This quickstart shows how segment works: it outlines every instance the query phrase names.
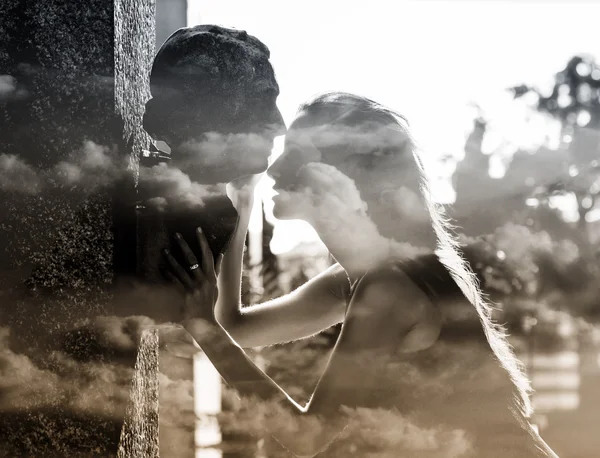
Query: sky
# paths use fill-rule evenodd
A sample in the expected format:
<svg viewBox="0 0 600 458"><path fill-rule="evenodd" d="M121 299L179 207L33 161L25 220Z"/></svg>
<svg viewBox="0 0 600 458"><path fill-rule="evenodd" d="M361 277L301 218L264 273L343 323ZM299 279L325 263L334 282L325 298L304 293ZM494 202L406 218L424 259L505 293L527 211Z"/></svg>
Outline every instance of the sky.
<svg viewBox="0 0 600 458"><path fill-rule="evenodd" d="M298 105L315 94L328 90L340 90L361 94L393 108L407 117L420 147L431 157L449 154L458 158L462 156L465 136L472 124L474 112L471 103L475 102L491 115L507 118L507 87L525 82L541 85L549 84L554 73L562 69L572 54L583 53L600 56L600 42L597 37L600 2L586 1L544 1L538 0L502 1L372 0L368 2L333 0L305 0L301 2L282 2L275 0L210 0L188 0L188 25L211 23L245 30L267 44L271 51L271 59L281 90L278 105L287 124L292 121ZM275 222L275 233L271 248L276 253L288 251L300 242L319 240L311 227L301 222ZM453 191L446 178L435 180L434 191L440 201L452 201ZM270 180L266 177L256 191L266 199L267 217L271 221L269 192ZM280 154L282 141L280 137L275 146L273 158ZM255 217L250 230L260 230L260 221Z"/></svg>

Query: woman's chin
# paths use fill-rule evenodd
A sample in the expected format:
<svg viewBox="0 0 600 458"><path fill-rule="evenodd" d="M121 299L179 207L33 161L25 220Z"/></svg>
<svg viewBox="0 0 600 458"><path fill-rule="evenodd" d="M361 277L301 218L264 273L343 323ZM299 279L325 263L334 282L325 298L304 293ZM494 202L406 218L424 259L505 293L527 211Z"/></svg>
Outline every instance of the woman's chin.
<svg viewBox="0 0 600 458"><path fill-rule="evenodd" d="M275 198L279 196L275 196L273 199L274 203L273 210L272 209L273 215L276 219L281 220L291 219L289 215L289 210L286 206L282 204L278 204Z"/></svg>
<svg viewBox="0 0 600 458"><path fill-rule="evenodd" d="M276 219L280 220L284 220L301 219L301 218L297 211L297 206L293 205L291 201L287 195L279 195L279 194L272 197L273 203L273 215Z"/></svg>

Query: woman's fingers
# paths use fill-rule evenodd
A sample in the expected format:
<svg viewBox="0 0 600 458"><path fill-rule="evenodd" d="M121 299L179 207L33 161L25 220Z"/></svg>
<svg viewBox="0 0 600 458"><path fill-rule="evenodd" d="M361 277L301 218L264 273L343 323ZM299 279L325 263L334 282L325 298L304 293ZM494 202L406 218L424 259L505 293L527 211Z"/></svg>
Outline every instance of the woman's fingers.
<svg viewBox="0 0 600 458"><path fill-rule="evenodd" d="M161 274L165 280L181 294L185 294L189 289L178 279L178 277L171 272L171 266L165 266L160 269Z"/></svg>
<svg viewBox="0 0 600 458"><path fill-rule="evenodd" d="M183 238L180 233L176 233L175 238L190 267L198 263L196 257L189 247L185 240Z"/></svg>
<svg viewBox="0 0 600 458"><path fill-rule="evenodd" d="M198 282L205 281L205 276L202 268L201 270L198 261L196 257L183 238L180 233L176 233L175 238L188 264L187 268Z"/></svg>
<svg viewBox="0 0 600 458"><path fill-rule="evenodd" d="M177 261L173 256L167 248L163 252L166 259L172 271L179 281L187 288L194 290L194 283L190 277L187 273Z"/></svg>
<svg viewBox="0 0 600 458"><path fill-rule="evenodd" d="M202 269L205 275L207 280L211 282L216 279L214 261L213 255L209 245L205 236L200 227L198 227L196 231L197 236L199 244L201 249L202 259Z"/></svg>
<svg viewBox="0 0 600 458"><path fill-rule="evenodd" d="M169 269L165 268L160 270L162 274L168 282L174 285L178 285L181 286L182 284L180 280L179 280Z"/></svg>

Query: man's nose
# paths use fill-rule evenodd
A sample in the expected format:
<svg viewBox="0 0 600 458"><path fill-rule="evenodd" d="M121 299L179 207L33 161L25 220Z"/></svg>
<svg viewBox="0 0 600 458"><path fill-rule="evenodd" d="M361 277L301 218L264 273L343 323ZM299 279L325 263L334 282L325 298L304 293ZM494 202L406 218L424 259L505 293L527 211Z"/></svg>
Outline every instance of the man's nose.
<svg viewBox="0 0 600 458"><path fill-rule="evenodd" d="M268 167L267 171L267 175L271 178L275 180L277 180L282 177L281 176L280 165L277 160Z"/></svg>
<svg viewBox="0 0 600 458"><path fill-rule="evenodd" d="M274 137L279 136L286 134L287 130L283 117L280 111L277 109L273 115L273 119L269 125L269 129Z"/></svg>

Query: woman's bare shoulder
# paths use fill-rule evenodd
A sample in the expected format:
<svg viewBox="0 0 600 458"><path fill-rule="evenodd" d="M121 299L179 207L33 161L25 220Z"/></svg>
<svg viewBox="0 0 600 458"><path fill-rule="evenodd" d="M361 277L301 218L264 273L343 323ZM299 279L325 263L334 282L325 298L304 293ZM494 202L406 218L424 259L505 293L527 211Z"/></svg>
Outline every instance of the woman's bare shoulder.
<svg viewBox="0 0 600 458"><path fill-rule="evenodd" d="M368 271L353 287L352 297L371 308L388 309L392 308L397 314L402 314L406 320L413 316L415 321L420 321L425 317L432 317L432 309L437 308L428 291L408 274L399 262L388 262Z"/></svg>
<svg viewBox="0 0 600 458"><path fill-rule="evenodd" d="M373 331L377 334L376 342L392 346L398 351L405 352L412 352L422 350L429 347L438 339L441 329L441 317L438 307L422 289L407 275L401 267L392 263L370 270L359 280L354 288L348 316L358 318L368 330L367 334L373 339Z"/></svg>
<svg viewBox="0 0 600 458"><path fill-rule="evenodd" d="M335 263L319 275L321 278L321 284L328 288L330 292L341 299L348 300L351 293L351 283L346 271L339 263Z"/></svg>

